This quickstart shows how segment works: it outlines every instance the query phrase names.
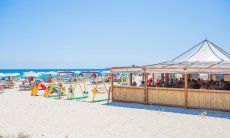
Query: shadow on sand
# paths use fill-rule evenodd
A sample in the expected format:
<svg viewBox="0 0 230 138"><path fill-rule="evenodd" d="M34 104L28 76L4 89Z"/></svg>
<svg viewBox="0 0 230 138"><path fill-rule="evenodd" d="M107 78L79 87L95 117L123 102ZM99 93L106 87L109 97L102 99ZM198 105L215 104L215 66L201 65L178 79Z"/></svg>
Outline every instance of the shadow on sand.
<svg viewBox="0 0 230 138"><path fill-rule="evenodd" d="M169 112L173 113L186 114L190 115L205 116L210 117L221 118L230 119L230 112L226 112L216 111L208 110L192 109L188 109L176 107L159 106L157 105L148 105L132 103L113 102L112 102L108 103L105 103L104 105L117 107L128 108L141 109L155 111Z"/></svg>

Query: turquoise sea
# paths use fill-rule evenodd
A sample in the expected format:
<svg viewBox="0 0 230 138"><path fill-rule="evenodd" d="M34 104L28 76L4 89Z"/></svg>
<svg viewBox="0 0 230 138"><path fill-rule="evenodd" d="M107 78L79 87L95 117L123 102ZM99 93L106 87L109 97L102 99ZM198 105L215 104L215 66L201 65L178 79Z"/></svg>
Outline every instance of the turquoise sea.
<svg viewBox="0 0 230 138"><path fill-rule="evenodd" d="M0 73L18 73L22 76L24 72L27 72L32 71L37 73L38 72L48 72L55 71L53 72L66 71L98 71L100 72L108 70L109 69L0 69Z"/></svg>

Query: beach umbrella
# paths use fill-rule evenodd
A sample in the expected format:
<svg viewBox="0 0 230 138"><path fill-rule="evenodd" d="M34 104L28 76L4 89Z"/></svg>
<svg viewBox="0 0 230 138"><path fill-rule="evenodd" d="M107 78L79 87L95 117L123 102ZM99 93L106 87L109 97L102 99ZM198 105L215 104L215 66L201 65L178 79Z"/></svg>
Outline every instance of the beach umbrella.
<svg viewBox="0 0 230 138"><path fill-rule="evenodd" d="M29 74L36 73L34 71L30 71L28 72L24 72L24 74Z"/></svg>
<svg viewBox="0 0 230 138"><path fill-rule="evenodd" d="M82 72L78 71L74 71L75 74L80 74Z"/></svg>
<svg viewBox="0 0 230 138"><path fill-rule="evenodd" d="M9 74L5 74L5 76L10 77L16 77L21 75L18 73L7 73Z"/></svg>
<svg viewBox="0 0 230 138"><path fill-rule="evenodd" d="M0 77L5 77L5 74L1 73L0 72Z"/></svg>
<svg viewBox="0 0 230 138"><path fill-rule="evenodd" d="M46 74L45 72L38 72L36 73L40 76Z"/></svg>
<svg viewBox="0 0 230 138"><path fill-rule="evenodd" d="M44 73L47 74L55 76L57 75L57 72L52 71Z"/></svg>
<svg viewBox="0 0 230 138"><path fill-rule="evenodd" d="M26 77L39 77L39 74L36 73L32 71L28 72L25 72L23 76Z"/></svg>
<svg viewBox="0 0 230 138"><path fill-rule="evenodd" d="M39 77L39 75L37 74L25 74L22 76L27 77Z"/></svg>
<svg viewBox="0 0 230 138"><path fill-rule="evenodd" d="M112 72L110 71L103 71L100 73L104 74L108 74Z"/></svg>

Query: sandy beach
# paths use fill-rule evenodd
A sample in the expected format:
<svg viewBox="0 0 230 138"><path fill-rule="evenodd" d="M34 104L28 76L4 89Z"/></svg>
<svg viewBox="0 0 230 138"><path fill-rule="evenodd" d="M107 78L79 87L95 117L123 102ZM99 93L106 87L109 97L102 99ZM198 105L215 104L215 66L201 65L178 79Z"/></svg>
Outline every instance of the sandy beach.
<svg viewBox="0 0 230 138"><path fill-rule="evenodd" d="M35 138L44 137L50 138L51 137L59 138L70 137L70 138L77 137L165 137L213 137L228 138L230 135L230 112L207 111L159 106L114 102L108 103L106 101L102 102L92 103L86 100L76 101L70 101L62 99L46 98L39 96L34 97L30 96L30 91L20 91L16 88L14 89L9 89L0 94L0 135L7 136L12 135L16 135L21 132L26 133Z"/></svg>

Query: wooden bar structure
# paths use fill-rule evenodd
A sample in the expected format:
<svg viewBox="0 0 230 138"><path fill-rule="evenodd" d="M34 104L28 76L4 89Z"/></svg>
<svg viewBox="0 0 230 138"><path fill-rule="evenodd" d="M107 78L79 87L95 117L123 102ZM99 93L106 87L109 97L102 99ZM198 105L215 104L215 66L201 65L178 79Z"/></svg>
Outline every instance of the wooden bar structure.
<svg viewBox="0 0 230 138"><path fill-rule="evenodd" d="M149 87L147 86L148 74L146 68L142 68L137 71L142 72L143 76L142 76L145 82L145 86L143 87L131 86L122 86L114 85L113 81L111 82L112 90L112 101L122 102L139 103L153 105L158 105L189 108L202 109L206 109L226 111L230 111L230 91L225 90L221 90L191 89L188 88L188 80L189 76L188 72L183 74L184 84L184 88L173 88L153 87ZM110 78L113 78L113 74L112 72L112 77ZM113 69L110 70L113 72ZM153 72L152 75L154 75Z"/></svg>
<svg viewBox="0 0 230 138"><path fill-rule="evenodd" d="M163 62L156 64L148 65L141 67L116 67L110 68L111 72L121 72L132 73L137 72L142 74L142 79L145 83L145 87L127 86L114 86L112 83L112 96L113 101L124 102L132 102L145 104L158 105L172 106L188 108L206 109L226 111L230 111L230 90L219 90L197 89L189 89L188 85L188 80L191 74L209 74L209 79L213 78L212 75L221 74L230 76L230 55L222 49L217 46L208 40L204 40L181 55L170 61ZM154 73L161 74L161 81L169 81L169 73L178 74L182 74L182 80L184 80L184 88L174 88L152 87L147 87L148 74L152 74L152 77L154 81ZM195 54L193 52L188 56L186 54L190 51L194 50L194 47L198 49ZM209 53L209 57L206 57L205 52ZM183 59L180 59L183 55L187 57Z"/></svg>

